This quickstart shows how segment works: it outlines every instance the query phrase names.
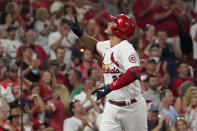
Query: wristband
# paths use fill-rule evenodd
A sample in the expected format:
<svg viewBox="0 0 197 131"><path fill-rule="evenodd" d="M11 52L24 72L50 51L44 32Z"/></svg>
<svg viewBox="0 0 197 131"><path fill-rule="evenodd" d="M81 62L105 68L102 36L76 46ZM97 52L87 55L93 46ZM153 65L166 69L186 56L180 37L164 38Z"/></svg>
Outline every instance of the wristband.
<svg viewBox="0 0 197 131"><path fill-rule="evenodd" d="M31 66L27 67L31 70L33 69L33 66L29 65Z"/></svg>

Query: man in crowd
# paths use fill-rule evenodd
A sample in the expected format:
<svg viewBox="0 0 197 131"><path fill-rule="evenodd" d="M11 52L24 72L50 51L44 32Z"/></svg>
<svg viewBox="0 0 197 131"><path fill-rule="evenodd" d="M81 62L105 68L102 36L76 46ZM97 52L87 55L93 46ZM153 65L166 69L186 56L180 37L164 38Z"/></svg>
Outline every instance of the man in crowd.
<svg viewBox="0 0 197 131"><path fill-rule="evenodd" d="M173 81L172 87L172 91L174 96L177 97L179 96L178 89L180 85L186 81L189 81L194 82L194 81L189 75L189 67L186 61L180 61L177 66L178 77Z"/></svg>
<svg viewBox="0 0 197 131"><path fill-rule="evenodd" d="M79 100L75 100L71 102L70 106L70 110L72 114L72 117L69 118L64 121L63 127L64 131L73 131L86 130L88 130L84 128L89 128L88 125L88 123L86 119L84 119L85 111Z"/></svg>
<svg viewBox="0 0 197 131"><path fill-rule="evenodd" d="M165 116L169 116L169 124L171 125L175 124L176 120L176 119L178 116L178 115L175 109L172 105L174 101L174 98L172 92L168 89L164 89L160 94L160 99L162 103L161 104L161 110L164 115Z"/></svg>

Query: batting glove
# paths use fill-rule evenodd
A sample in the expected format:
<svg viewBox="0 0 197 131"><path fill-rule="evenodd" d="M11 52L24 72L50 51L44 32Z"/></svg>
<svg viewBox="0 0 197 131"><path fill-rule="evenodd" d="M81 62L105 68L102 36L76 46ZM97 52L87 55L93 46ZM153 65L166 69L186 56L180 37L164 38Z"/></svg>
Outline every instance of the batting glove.
<svg viewBox="0 0 197 131"><path fill-rule="evenodd" d="M66 22L70 27L75 34L79 37L81 37L83 34L83 29L81 29L76 16L74 16L74 22L70 20L67 20Z"/></svg>
<svg viewBox="0 0 197 131"><path fill-rule="evenodd" d="M97 97L97 101L101 98L105 96L112 91L109 86L110 85L105 85L103 86L99 88L98 88L92 92L93 96L95 93Z"/></svg>

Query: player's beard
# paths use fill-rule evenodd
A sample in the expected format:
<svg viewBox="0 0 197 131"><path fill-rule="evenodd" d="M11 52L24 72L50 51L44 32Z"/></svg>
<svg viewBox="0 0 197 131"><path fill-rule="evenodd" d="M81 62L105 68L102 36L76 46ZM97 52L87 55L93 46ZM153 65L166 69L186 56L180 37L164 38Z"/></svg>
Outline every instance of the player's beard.
<svg viewBox="0 0 197 131"><path fill-rule="evenodd" d="M115 36L111 33L104 32L105 35L109 37L111 36Z"/></svg>

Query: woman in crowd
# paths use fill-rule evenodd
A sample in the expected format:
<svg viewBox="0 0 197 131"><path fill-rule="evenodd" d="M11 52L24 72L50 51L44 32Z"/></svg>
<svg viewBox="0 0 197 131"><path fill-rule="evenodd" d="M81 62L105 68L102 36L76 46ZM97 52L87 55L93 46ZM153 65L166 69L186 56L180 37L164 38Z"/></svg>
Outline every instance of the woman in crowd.
<svg viewBox="0 0 197 131"><path fill-rule="evenodd" d="M43 73L41 78L39 82L40 89L41 95L44 100L50 100L52 97L52 91L55 86L56 86L56 80L55 76L53 72L49 70L45 70Z"/></svg>
<svg viewBox="0 0 197 131"><path fill-rule="evenodd" d="M35 98L34 100L34 95L39 95L40 97L40 88L38 84L36 83L32 83L34 84L30 85L30 95L28 97L28 103L31 109L31 113L33 120L33 124L37 122L39 122L39 124L45 123L44 122L45 118L43 117L45 117L45 113L42 111L41 110L41 109L38 102L37 102Z"/></svg>
<svg viewBox="0 0 197 131"><path fill-rule="evenodd" d="M187 110L185 114L185 118L187 122L189 127L193 129L195 131L197 130L197 87L195 87L196 89L192 91L191 90L191 95L188 105Z"/></svg>
<svg viewBox="0 0 197 131"><path fill-rule="evenodd" d="M178 89L180 96L178 97L176 97L175 101L174 106L179 116L182 117L184 116L186 110L186 106L184 102L185 100L185 96L187 89L188 89L195 84L192 83L194 82L186 81L182 84L181 85Z"/></svg>
<svg viewBox="0 0 197 131"><path fill-rule="evenodd" d="M52 99L45 104L41 97L38 95L34 95L35 98L39 105L41 109L49 114L51 120L50 121L50 127L54 128L55 131L62 131L63 129L63 123L66 118L68 118L68 111L70 100L69 92L68 91L66 87L62 85L57 85L53 90Z"/></svg>

